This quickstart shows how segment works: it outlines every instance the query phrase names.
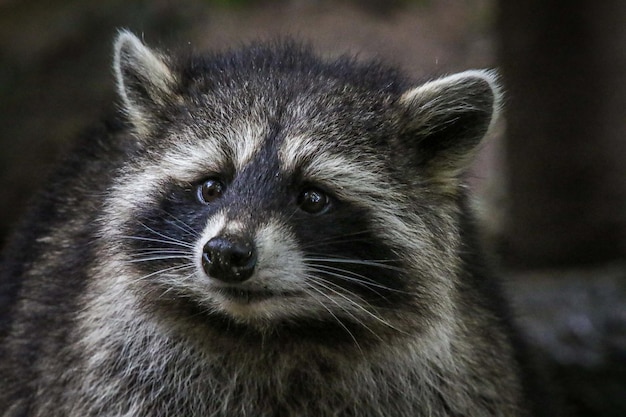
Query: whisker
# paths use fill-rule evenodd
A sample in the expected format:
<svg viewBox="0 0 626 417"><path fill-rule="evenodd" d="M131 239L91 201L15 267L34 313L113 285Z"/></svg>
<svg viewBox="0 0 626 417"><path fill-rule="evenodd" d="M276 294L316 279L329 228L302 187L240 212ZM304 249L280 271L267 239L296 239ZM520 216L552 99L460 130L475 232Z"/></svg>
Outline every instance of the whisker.
<svg viewBox="0 0 626 417"><path fill-rule="evenodd" d="M302 249L313 248L322 245L340 243L346 243L364 241L369 241L369 239L354 239L354 237L361 235L365 235L369 233L368 231L358 231L360 232L349 233L337 236L334 236L323 239L320 239L307 245L302 246Z"/></svg>
<svg viewBox="0 0 626 417"><path fill-rule="evenodd" d="M314 295L310 292L306 292L327 311L348 334L354 342L358 349L363 355L363 351L358 341L354 335L340 319L320 300ZM324 297L335 304L340 308L345 311L352 316L348 311L347 311L337 302L317 288L311 285L307 285L307 288L312 290ZM353 317L357 321L359 320Z"/></svg>
<svg viewBox="0 0 626 417"><path fill-rule="evenodd" d="M131 252L128 256L129 259L135 259L133 260L157 256L155 257L162 256L167 256L184 258L192 260L195 257L188 251L181 251L157 250L153 251L147 250L145 251Z"/></svg>
<svg viewBox="0 0 626 417"><path fill-rule="evenodd" d="M160 256L156 256L144 258L140 258L134 259L127 261L130 263L135 263L146 262L163 260L178 259L190 260L194 259L190 256L172 255L169 256L164 255Z"/></svg>
<svg viewBox="0 0 626 417"><path fill-rule="evenodd" d="M166 211L163 212L167 215L173 220L166 220L167 223L171 225L188 234L193 237L198 237L199 235L198 231L183 221L172 214Z"/></svg>
<svg viewBox="0 0 626 417"><path fill-rule="evenodd" d="M307 262L313 262L317 265L332 264L355 265L369 266L369 267L388 270L388 271L405 272L405 269L398 266L386 264L385 262L396 262L392 260L388 260L352 259L348 258L326 257L319 257L307 256L303 259Z"/></svg>
<svg viewBox="0 0 626 417"><path fill-rule="evenodd" d="M306 256L305 261L334 263L347 264L361 265L370 266L378 268L392 270L400 272L406 272L403 268L397 266L385 264L384 262L395 262L392 260L365 260L345 258L333 257L314 257ZM312 253L311 255L324 255L322 254L316 254Z"/></svg>
<svg viewBox="0 0 626 417"><path fill-rule="evenodd" d="M384 298L383 295L373 290L371 287L375 287L384 290L404 294L410 294L409 292L400 290L383 285L372 280L370 278L352 271L344 269L316 263L311 263L310 266L315 270L323 274L326 273L349 282L360 284L364 287L370 289L378 295ZM351 274L349 276L344 274Z"/></svg>
<svg viewBox="0 0 626 417"><path fill-rule="evenodd" d="M192 252L187 249L174 248L164 247L157 247L155 248L149 247L141 249L131 250L130 253L135 254L161 253L186 253L188 254Z"/></svg>
<svg viewBox="0 0 626 417"><path fill-rule="evenodd" d="M175 271L183 271L187 269L193 268L194 266L190 264L187 264L183 265L177 265L173 266L150 273L140 277L133 280L133 284L144 280L153 276Z"/></svg>
<svg viewBox="0 0 626 417"><path fill-rule="evenodd" d="M336 277L348 282L353 282L357 284L362 284L362 286L367 288L373 292L381 298L385 298L383 295L368 286L366 282L357 278L353 278L345 276L341 274L327 270L317 268L317 265L314 265L313 268L309 268L313 271L323 275L326 274L331 276ZM339 271L344 272L342 269L336 269ZM385 288L383 287L385 286L379 285L377 286Z"/></svg>
<svg viewBox="0 0 626 417"><path fill-rule="evenodd" d="M407 333L397 328L371 311L361 305L361 303L369 306L373 308L371 304L361 297L353 293L350 294L357 298L360 302L360 303L352 299L341 292L331 287L337 287L343 290L343 288L334 283L324 279L323 277L319 277L315 276L313 280L316 284L323 287L344 299L354 306L361 310L367 314L374 319L378 321L388 327L398 332L406 334ZM380 337L363 323L359 321L360 323L378 337Z"/></svg>
<svg viewBox="0 0 626 417"><path fill-rule="evenodd" d="M139 236L124 235L120 237L125 239L143 241L156 243L160 243L174 245L190 249L194 249L194 246L192 244L185 242L169 238L167 236L163 236L168 240L161 239L151 238Z"/></svg>
<svg viewBox="0 0 626 417"><path fill-rule="evenodd" d="M297 208L295 209L294 209L290 215L286 218L286 222L289 222L295 215L299 210L301 209Z"/></svg>
<svg viewBox="0 0 626 417"><path fill-rule="evenodd" d="M162 298L166 296L167 294L173 290L174 290L174 286L170 285L161 293L160 297ZM187 275L182 278L183 281L186 281L192 278L195 274L193 271L192 273L191 273ZM181 297L181 295L178 295L178 297Z"/></svg>
<svg viewBox="0 0 626 417"><path fill-rule="evenodd" d="M192 247L189 243L166 235L160 232L156 231L145 224L141 222L138 223L142 225L142 226L156 235L161 237L172 243L176 243L182 246L188 247Z"/></svg>
<svg viewBox="0 0 626 417"><path fill-rule="evenodd" d="M350 303L351 305L356 306L365 311L369 313L368 311L361 306L356 302L330 286L325 284L333 284L325 280L317 278L319 279L313 279L314 283L344 299ZM373 330L351 312L344 307L340 305L337 301L328 296L329 295L324 294L325 296L339 307L363 327L375 336L382 341L383 339Z"/></svg>

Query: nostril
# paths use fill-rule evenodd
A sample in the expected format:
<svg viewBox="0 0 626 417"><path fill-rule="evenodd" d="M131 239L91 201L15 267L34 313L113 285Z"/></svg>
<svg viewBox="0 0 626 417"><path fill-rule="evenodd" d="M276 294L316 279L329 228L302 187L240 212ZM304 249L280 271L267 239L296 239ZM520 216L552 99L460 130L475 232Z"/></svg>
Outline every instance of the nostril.
<svg viewBox="0 0 626 417"><path fill-rule="evenodd" d="M253 243L248 239L237 237L227 236L221 236L210 239L204 246L202 257L202 264L206 273L213 278L226 282L241 282L250 278L254 270L256 263L256 252Z"/></svg>

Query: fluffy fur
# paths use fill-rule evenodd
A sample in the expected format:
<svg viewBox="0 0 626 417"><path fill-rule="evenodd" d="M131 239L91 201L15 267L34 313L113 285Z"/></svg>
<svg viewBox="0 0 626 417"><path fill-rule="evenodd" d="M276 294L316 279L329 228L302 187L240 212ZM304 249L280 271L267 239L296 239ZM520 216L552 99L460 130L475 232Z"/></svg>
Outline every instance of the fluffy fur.
<svg viewBox="0 0 626 417"><path fill-rule="evenodd" d="M486 271L470 220L461 175L496 116L501 98L494 73L472 70L417 86L393 69L343 58L325 63L297 44L256 45L220 55L170 57L148 48L131 33L121 32L116 42L114 67L122 106L122 116L87 135L48 183L5 254L1 282L4 300L0 350L0 408L6 416L396 416L527 416L521 377L498 284ZM229 282L206 269L206 243L215 238L243 240L252 248L254 270L250 278ZM209 180L220 185L216 199L203 200L202 187Z"/></svg>

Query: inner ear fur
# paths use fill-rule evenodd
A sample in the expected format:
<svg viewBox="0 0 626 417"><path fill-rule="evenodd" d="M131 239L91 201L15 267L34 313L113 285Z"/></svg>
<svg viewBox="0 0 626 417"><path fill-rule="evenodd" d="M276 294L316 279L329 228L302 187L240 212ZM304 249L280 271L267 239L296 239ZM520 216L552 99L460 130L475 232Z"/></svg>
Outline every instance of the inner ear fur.
<svg viewBox="0 0 626 417"><path fill-rule="evenodd" d="M497 81L497 75L494 71L480 70L471 70L431 81L406 92L401 96L400 103L402 110L402 140L405 146L412 150L418 165L431 180L446 182L459 177L468 167L476 153L480 143L487 133L497 117L502 98L501 91Z"/></svg>
<svg viewBox="0 0 626 417"><path fill-rule="evenodd" d="M145 46L133 33L124 30L119 32L114 45L114 70L118 93L121 99L124 111L139 134L144 134L149 132L153 116L159 109L176 99L176 92L177 79L176 75L171 69L166 56Z"/></svg>

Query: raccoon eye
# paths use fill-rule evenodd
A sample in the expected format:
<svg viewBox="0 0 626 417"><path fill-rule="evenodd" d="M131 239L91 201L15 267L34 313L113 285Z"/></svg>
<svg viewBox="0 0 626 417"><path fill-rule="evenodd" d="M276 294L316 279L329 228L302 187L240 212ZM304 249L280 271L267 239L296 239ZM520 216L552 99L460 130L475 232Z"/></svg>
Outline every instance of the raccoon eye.
<svg viewBox="0 0 626 417"><path fill-rule="evenodd" d="M309 188L301 192L298 198L297 202L301 209L306 212L312 214L317 214L322 212L329 206L330 200L327 194L320 190L315 188Z"/></svg>
<svg viewBox="0 0 626 417"><path fill-rule="evenodd" d="M225 188L223 182L218 179L214 178L210 178L200 185L197 189L197 197L200 202L206 204L210 203L215 200L219 198L223 195Z"/></svg>

